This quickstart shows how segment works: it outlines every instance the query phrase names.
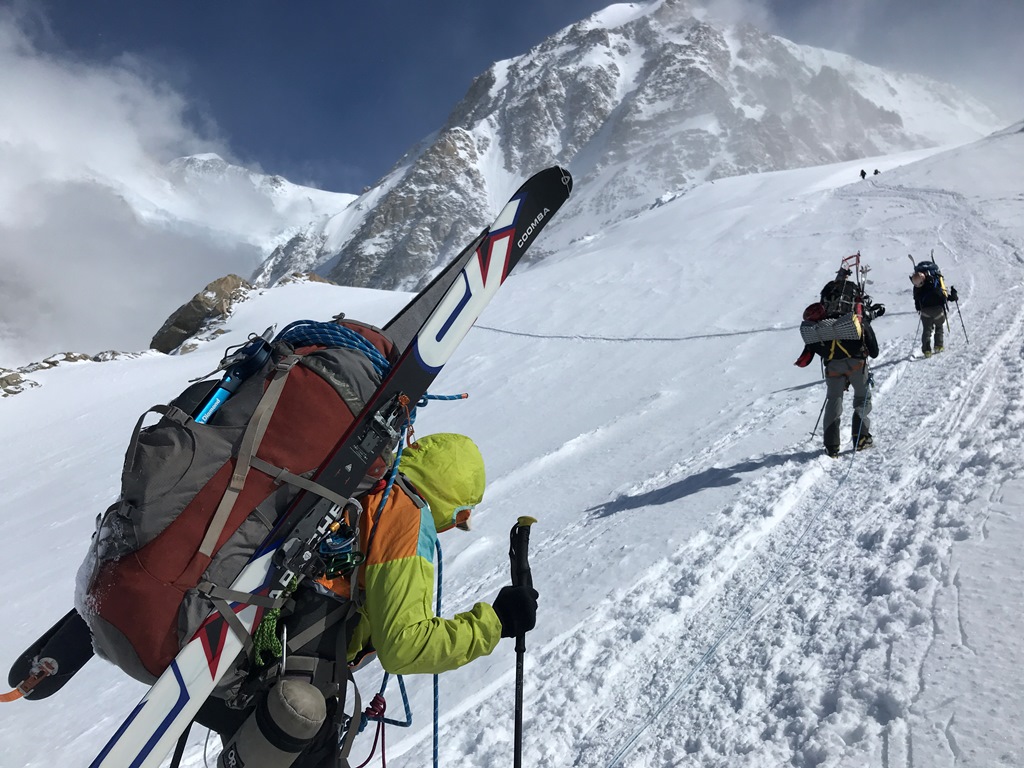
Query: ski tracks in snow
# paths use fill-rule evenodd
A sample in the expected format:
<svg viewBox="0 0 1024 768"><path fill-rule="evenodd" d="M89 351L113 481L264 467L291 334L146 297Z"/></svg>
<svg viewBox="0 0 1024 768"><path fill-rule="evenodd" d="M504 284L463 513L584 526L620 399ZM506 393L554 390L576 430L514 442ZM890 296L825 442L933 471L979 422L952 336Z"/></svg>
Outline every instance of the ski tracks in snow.
<svg viewBox="0 0 1024 768"><path fill-rule="evenodd" d="M928 360L905 360L918 341L906 338L894 345L896 362L877 371L873 420L877 448L840 458L763 462L768 470L745 485L712 526L650 569L618 599L603 605L578 630L530 654L526 731L544 735L526 745L526 760L535 764L564 764L568 754L576 766L643 766L692 762L704 766L787 764L799 766L872 764L892 768L912 768L927 743L941 737L952 763L959 752L955 701L938 729L913 709L925 685L923 666L939 627L935 605L941 590L957 590L957 574L949 567L953 543L982 535L987 501L1012 474L1020 451L1024 407L1015 396L1024 388L1020 349L1024 320L1012 299L974 315L979 337L970 347L951 337L949 351ZM498 759L505 745L502 739L478 746L481 766ZM738 435L728 435L721 444L732 445ZM961 643L971 642L961 627Z"/></svg>
<svg viewBox="0 0 1024 768"><path fill-rule="evenodd" d="M959 574L951 556L955 542L984 538L989 504L1015 475L1023 443L1024 317L1018 309L1020 286L1001 287L1009 269L969 293L1003 299L981 308L969 302L972 344L965 344L953 314L945 352L930 359L912 359L918 338L890 340L875 368L873 449L829 460L801 443L772 456L752 457L749 463L762 471L741 484L713 522L594 609L583 623L527 654L524 764L601 768L691 764L705 766L769 765L910 768L933 765L936 754L953 764L964 754L955 699L921 712L928 656L941 634L940 598L959 590ZM787 416L785 405L772 401L698 453L656 473L629 491L647 495L713 467L717 457L741 444L757 424ZM466 733L455 715L442 730L442 747L483 767L506 762L511 746L509 728ZM999 233L965 229L955 223L937 236L951 254L966 254L969 247L999 248ZM495 724L507 720L511 672L493 682L471 704ZM545 544L548 556L577 536L598 538L612 523L593 513ZM971 639L965 623L954 616L960 646L971 649ZM807 409L816 412L818 391L807 390ZM597 431L629 429L628 417ZM925 189L918 195L926 206L939 205ZM847 397L843 429L849 424L851 405Z"/></svg>
<svg viewBox="0 0 1024 768"><path fill-rule="evenodd" d="M869 452L773 468L746 489L716 527L656 568L593 627L604 627L608 648L633 660L630 675L606 675L613 663L591 672L598 699L615 701L614 708L581 718L576 764L588 766L674 764L687 760L704 765L763 764L871 764L894 768L914 765L914 745L935 736L915 728L914 704L924 686L922 667L938 626L933 606L940 589L957 589L949 564L952 544L982 534L986 504L998 486L1011 478L1020 450L1024 408L1015 397L1024 384L1019 348L1024 320L1011 300L988 311L983 327L999 329L977 343L928 360L896 364L879 384L874 415L879 447ZM952 758L957 754L955 706L941 730ZM745 723L742 729L722 730L722 722ZM572 658L588 655L567 643Z"/></svg>

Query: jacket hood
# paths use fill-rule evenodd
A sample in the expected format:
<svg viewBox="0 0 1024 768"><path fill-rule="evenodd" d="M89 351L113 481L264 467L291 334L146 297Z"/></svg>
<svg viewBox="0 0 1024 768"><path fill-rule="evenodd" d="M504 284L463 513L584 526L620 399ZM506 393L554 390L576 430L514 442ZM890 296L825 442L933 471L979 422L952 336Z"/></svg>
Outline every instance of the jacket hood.
<svg viewBox="0 0 1024 768"><path fill-rule="evenodd" d="M403 451L398 468L413 485L430 507L436 530L440 532L455 526L458 511L476 506L482 500L486 482L485 468L482 456L476 444L469 437L453 433L441 433L422 437Z"/></svg>

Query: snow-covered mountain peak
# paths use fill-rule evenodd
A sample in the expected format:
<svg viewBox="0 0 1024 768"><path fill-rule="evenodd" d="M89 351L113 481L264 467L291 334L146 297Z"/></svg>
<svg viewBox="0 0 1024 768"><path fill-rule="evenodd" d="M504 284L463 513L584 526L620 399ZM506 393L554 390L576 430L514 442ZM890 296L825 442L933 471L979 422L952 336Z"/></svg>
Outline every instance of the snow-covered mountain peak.
<svg viewBox="0 0 1024 768"><path fill-rule="evenodd" d="M700 184L732 176L855 159L968 141L999 127L1000 121L983 105L954 88L920 77L885 71L843 55L795 44L763 32L750 24L724 22L682 0L659 0L649 3L615 4L555 33L521 56L497 62L480 75L437 133L409 151L381 183L329 226L304 232L292 254L276 251L273 270L282 275L292 257L304 272L312 268L343 284L409 288L423 282L465 237L487 223L495 208L530 172L555 163L571 168L577 180L577 194L547 240L549 250L583 236L595 220L605 227L633 216L668 195L680 195Z"/></svg>

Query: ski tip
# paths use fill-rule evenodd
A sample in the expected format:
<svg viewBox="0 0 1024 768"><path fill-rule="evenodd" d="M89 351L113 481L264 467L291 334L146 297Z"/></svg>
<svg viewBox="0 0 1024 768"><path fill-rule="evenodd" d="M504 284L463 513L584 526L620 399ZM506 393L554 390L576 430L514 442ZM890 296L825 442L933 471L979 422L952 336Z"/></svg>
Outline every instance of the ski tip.
<svg viewBox="0 0 1024 768"><path fill-rule="evenodd" d="M571 193L573 186L573 178L569 170L560 166L554 166L553 170L557 171L561 176L562 183L566 188L567 194Z"/></svg>
<svg viewBox="0 0 1024 768"><path fill-rule="evenodd" d="M566 197L570 194L573 188L573 178L571 172L567 169L561 166L555 165L538 172L530 180L539 180L543 179L546 184L553 180L557 176L566 190Z"/></svg>

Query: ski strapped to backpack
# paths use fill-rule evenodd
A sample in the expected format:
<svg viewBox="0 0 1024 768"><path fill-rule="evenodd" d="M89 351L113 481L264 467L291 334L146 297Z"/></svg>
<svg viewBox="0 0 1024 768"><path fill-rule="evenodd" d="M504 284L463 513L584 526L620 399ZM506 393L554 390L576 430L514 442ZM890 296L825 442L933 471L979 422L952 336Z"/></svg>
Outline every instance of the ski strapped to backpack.
<svg viewBox="0 0 1024 768"><path fill-rule="evenodd" d="M169 440L186 447L197 430L229 429L230 456L215 470L212 491L192 477L179 492L167 486L132 489L105 518L113 535L97 535L93 567L98 582L110 587L119 569L102 555L119 551L133 577L153 566L163 569L156 577L174 585L192 604L177 614L169 591L156 611L164 623L155 630L136 630L124 622L101 619L96 626L122 648L133 673L157 680L93 763L94 768L156 768L210 694L222 694L240 682L233 677L250 656L252 640L265 614L278 608L300 580L319 576L325 567L320 546L345 523L344 511L367 477L382 477L388 466L381 456L390 454L426 390L532 242L570 194L572 182L569 172L553 166L524 183L490 226L369 343L390 363L371 392L357 391L363 407L353 408L346 426L335 420L332 427L313 423L326 417L320 408L302 414L294 379L302 379L328 403L347 399L330 381L340 369L331 359L337 348L312 344L293 348L284 338L261 372L246 379L218 407L206 425L197 425L180 404L159 408ZM183 511L147 545L139 530L140 511L151 505L169 505L168 494L184 498ZM172 530L188 543L171 554L173 562L138 567L139 552ZM166 446L148 444L143 429L128 451L134 468L136 450L154 454ZM236 544L216 582L205 576L229 543ZM187 628L176 656L169 640L183 615ZM207 387L178 403L206 403L213 391ZM175 484L190 476L192 463L179 462ZM215 510L201 536L196 520L211 509ZM307 447L306 429L325 435ZM366 373L375 366L365 355L357 353ZM156 642L143 653L130 643ZM205 493L203 504L194 504L189 494ZM325 452L323 446L333 429L335 442ZM223 452L202 465L209 467L224 457ZM122 518L135 516L131 526ZM293 449L303 460L293 461Z"/></svg>

